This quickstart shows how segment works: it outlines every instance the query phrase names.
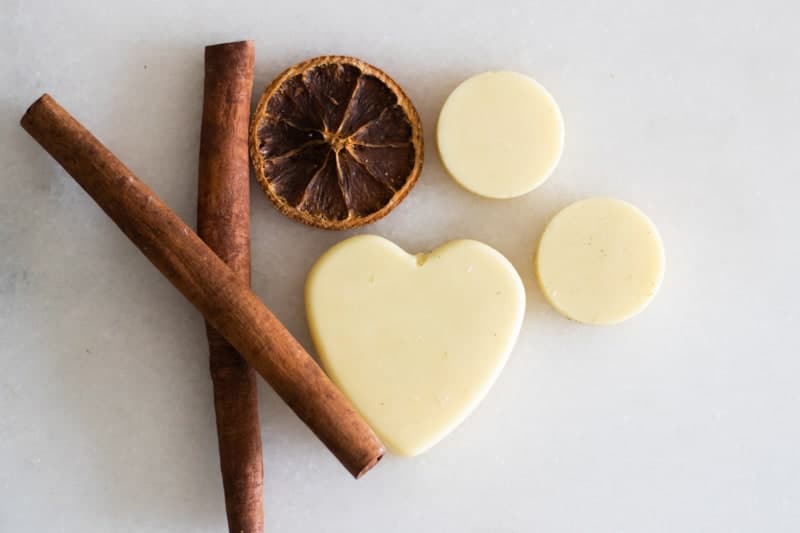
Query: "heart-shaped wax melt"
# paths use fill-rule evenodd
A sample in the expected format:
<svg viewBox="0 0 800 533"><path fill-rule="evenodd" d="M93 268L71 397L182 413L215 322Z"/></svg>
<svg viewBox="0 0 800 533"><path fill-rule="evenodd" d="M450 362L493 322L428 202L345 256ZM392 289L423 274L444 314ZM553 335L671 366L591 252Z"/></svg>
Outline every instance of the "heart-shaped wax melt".
<svg viewBox="0 0 800 533"><path fill-rule="evenodd" d="M460 240L447 243L428 254L412 255L382 237L366 235L350 238L329 249L313 267L306 282L306 310L312 337L325 369L390 448L401 455L418 455L438 442L468 416L492 386L515 343L524 314L526 294L518 273L507 259L491 247L476 241Z"/></svg>

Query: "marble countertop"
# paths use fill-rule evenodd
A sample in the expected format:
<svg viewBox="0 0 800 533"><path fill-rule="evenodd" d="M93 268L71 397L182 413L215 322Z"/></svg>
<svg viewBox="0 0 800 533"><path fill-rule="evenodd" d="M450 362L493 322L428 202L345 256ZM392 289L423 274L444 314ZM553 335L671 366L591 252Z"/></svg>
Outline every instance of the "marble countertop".
<svg viewBox="0 0 800 533"><path fill-rule="evenodd" d="M527 313L518 345L493 390L473 415L447 439L416 460L390 457L356 483L265 384L261 391L267 532L372 533L670 532L797 531L800 527L800 388L800 288L800 225L797 129L800 119L800 50L796 35L797 3L786 1L552 2L252 2L74 1L54 9L51 2L0 0L0 485L0 531L168 532L226 530L203 321L56 163L17 125L23 111L41 92L51 92L187 221L194 225L204 45L247 38L257 41L256 94L283 68L309 56L332 53L352 54L380 66L398 81L417 105L425 129L426 163L418 186L389 217L362 230L340 233L313 230L284 218L252 187L253 288L306 346L311 346L301 299L305 273L319 254L343 237L362 232L378 233L417 253L454 238L475 238L496 247L514 263L527 287ZM667 250L667 274L660 294L645 313L618 327L584 327L561 318L543 300L533 276L532 253L547 219L572 200L598 195L619 197L640 206L659 227ZM551 180L529 195L510 201L485 200L462 190L443 172L433 137L439 107L458 82L479 71L502 68L527 72L547 87L560 103L566 126L565 155Z"/></svg>

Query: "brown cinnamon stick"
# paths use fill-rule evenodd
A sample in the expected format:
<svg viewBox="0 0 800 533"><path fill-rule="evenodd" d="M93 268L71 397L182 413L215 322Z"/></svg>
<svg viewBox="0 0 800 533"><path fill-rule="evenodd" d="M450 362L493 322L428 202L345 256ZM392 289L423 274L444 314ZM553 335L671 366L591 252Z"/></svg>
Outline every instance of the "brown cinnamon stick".
<svg viewBox="0 0 800 533"><path fill-rule="evenodd" d="M383 447L369 426L296 340L257 297L193 231L116 157L52 98L47 93L32 104L21 120L22 125L65 169L100 206L143 253L162 273L238 351L273 388L355 477L360 477L377 463L383 455Z"/></svg>
<svg viewBox="0 0 800 533"><path fill-rule="evenodd" d="M254 47L253 41L242 41L205 47L205 79L199 162L197 227L199 235L209 246L238 276L241 282L250 285L249 190L248 130L253 77ZM217 330L207 322L210 369L213 386L220 461L229 531L233 533L261 533L263 529L263 466L256 377L255 372Z"/></svg>

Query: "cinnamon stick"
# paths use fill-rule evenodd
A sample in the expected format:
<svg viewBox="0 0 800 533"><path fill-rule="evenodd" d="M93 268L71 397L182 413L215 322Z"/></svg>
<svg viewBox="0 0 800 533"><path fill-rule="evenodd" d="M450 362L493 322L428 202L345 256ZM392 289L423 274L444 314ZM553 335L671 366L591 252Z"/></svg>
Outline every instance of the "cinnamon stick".
<svg viewBox="0 0 800 533"><path fill-rule="evenodd" d="M199 162L197 227L198 234L238 277L242 283L250 285L249 188L248 129L253 78L254 46L253 41L242 41L205 47L205 79ZM263 466L256 377L255 372L218 331L206 321L211 376L213 385L220 462L229 531L233 533L259 533L263 531Z"/></svg>
<svg viewBox="0 0 800 533"><path fill-rule="evenodd" d="M363 419L297 341L237 275L166 205L98 140L51 97L46 94L33 103L22 118L21 124L85 190L156 267L203 315L273 388L355 477L360 477L377 463L383 455L383 446Z"/></svg>

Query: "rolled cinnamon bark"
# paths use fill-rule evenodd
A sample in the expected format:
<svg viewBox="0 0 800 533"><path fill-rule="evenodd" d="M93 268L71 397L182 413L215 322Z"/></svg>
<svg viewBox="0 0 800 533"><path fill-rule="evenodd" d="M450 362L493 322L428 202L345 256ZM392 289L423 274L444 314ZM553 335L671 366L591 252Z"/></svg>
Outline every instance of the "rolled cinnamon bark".
<svg viewBox="0 0 800 533"><path fill-rule="evenodd" d="M156 267L203 315L273 388L355 477L360 477L377 463L383 455L383 447L369 426L296 340L258 298L192 230L117 158L49 95L45 94L32 104L21 120L22 127L48 151L98 204Z"/></svg>
<svg viewBox="0 0 800 533"><path fill-rule="evenodd" d="M197 227L199 235L245 284L250 285L249 185L248 130L253 79L254 45L252 41L242 41L205 47L205 79L199 162ZM213 386L220 461L229 531L233 533L261 533L263 529L263 466L256 376L255 372L218 331L206 321L210 368Z"/></svg>

